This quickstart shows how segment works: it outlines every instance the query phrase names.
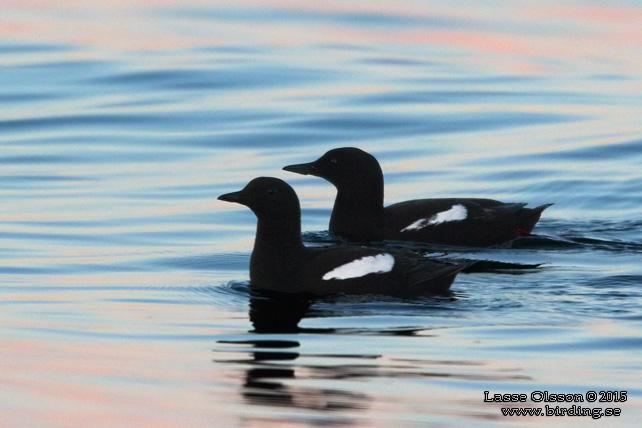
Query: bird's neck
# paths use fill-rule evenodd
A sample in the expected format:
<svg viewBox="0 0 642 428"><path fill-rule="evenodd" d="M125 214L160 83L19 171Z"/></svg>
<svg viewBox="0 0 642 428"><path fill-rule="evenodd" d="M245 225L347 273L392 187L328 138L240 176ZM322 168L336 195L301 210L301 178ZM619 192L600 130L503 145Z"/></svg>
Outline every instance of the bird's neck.
<svg viewBox="0 0 642 428"><path fill-rule="evenodd" d="M383 202L383 183L374 183L370 182L368 186L355 186L348 190L344 189L338 189L334 205L330 222L330 230L341 235L348 237L352 235L367 237L371 234L371 230L381 217L384 211Z"/></svg>
<svg viewBox="0 0 642 428"><path fill-rule="evenodd" d="M360 174L357 179L348 186L341 185L337 186L337 194L334 206L334 211L338 211L347 217L351 212L355 215L368 214L375 215L383 211L384 195L384 188L383 175L379 170L375 173L367 174Z"/></svg>
<svg viewBox="0 0 642 428"><path fill-rule="evenodd" d="M280 219L276 221L268 221L260 219L258 221L256 237L254 247L254 251L260 250L260 252L268 254L292 254L300 252L304 247L301 238L301 229L300 220L295 223L287 221L279 221L284 219Z"/></svg>
<svg viewBox="0 0 642 428"><path fill-rule="evenodd" d="M262 285L274 290L286 285L294 267L303 255L305 250L301 238L300 220L294 225L290 222L258 220L257 232L250 264L250 279L253 284L259 279L263 281Z"/></svg>

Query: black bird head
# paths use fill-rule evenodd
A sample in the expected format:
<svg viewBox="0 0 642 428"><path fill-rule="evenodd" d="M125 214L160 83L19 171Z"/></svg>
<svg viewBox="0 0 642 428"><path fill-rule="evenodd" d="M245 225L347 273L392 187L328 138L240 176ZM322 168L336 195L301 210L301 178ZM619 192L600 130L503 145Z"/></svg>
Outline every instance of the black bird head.
<svg viewBox="0 0 642 428"><path fill-rule="evenodd" d="M247 206L260 218L281 219L288 219L295 218L298 222L300 218L300 209L298 197L290 185L277 178L267 177L258 177L249 182L242 190L235 192L225 194L218 197L219 200L237 203Z"/></svg>
<svg viewBox="0 0 642 428"><path fill-rule="evenodd" d="M361 149L349 147L332 149L315 161L310 163L291 165L284 167L284 170L305 175L311 175L323 178L330 182L339 189L343 189L358 183L376 185L383 180L382 172L378 161L371 155Z"/></svg>

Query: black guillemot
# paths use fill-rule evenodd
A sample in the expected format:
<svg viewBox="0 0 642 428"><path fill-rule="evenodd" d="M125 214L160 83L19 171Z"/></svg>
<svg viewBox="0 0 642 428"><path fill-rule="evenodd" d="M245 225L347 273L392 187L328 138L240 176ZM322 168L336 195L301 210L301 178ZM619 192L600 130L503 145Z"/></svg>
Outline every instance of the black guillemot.
<svg viewBox="0 0 642 428"><path fill-rule="evenodd" d="M242 190L219 196L219 200L238 203L249 207L258 219L257 231L250 264L250 286L252 290L273 292L310 294L319 296L337 294L355 295L372 294L397 295L439 295L447 291L457 275L467 265L423 258L413 253L395 250L391 251L352 245L341 245L330 247L305 247L301 237L301 214L299 200L291 186L278 178L260 177L248 183Z"/></svg>
<svg viewBox="0 0 642 428"><path fill-rule="evenodd" d="M407 201L384 207L384 183L382 170L378 162L372 155L358 148L337 148L329 151L315 162L286 166L284 170L301 174L317 176L326 179L338 189L329 225L331 231L349 240L362 242L388 240L417 242L442 245L477 247L487 247L511 241L521 236L528 236L539 219L542 212L552 204L548 204L533 208L525 208L525 203L505 203L491 199L469 198L426 199Z"/></svg>

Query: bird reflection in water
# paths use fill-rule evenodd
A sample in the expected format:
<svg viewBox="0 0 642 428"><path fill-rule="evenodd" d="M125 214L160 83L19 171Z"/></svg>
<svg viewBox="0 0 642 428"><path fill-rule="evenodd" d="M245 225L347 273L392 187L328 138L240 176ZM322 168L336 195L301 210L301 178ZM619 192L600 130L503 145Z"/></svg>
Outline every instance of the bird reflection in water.
<svg viewBox="0 0 642 428"><path fill-rule="evenodd" d="M250 300L250 319L254 328L248 335L219 341L215 362L224 363L238 374L240 395L245 402L263 408L242 416L246 422L255 422L261 425L270 423L282 426L288 423L338 425L342 426L361 425L371 409L378 408L388 395L374 389L365 388L363 379L384 379L388 382L394 379L435 380L453 379L468 382L523 382L532 380L515 369L486 367L486 362L464 358L453 360L409 358L384 345L390 354L384 355L350 352L310 352L310 347L320 335L342 335L392 337L415 337L419 340L430 340L433 334L427 326L411 326L387 328L355 327L314 329L298 326L302 318L325 317L340 317L357 313L423 313L442 306L446 302L458 302L454 296L443 296L438 299L418 299L411 301L372 296L353 299L347 296L330 300L285 296L265 296L252 293ZM276 413L268 408L279 408Z"/></svg>
<svg viewBox="0 0 642 428"><path fill-rule="evenodd" d="M249 317L256 333L293 333L300 332L299 323L303 317L307 314L313 302L312 298L304 295L293 294L269 293L270 294L254 292L250 299Z"/></svg>
<svg viewBox="0 0 642 428"><path fill-rule="evenodd" d="M246 362L252 367L246 370L242 394L250 404L265 405L321 411L360 410L368 408L371 400L366 394L347 391L338 389L287 384L294 380L313 379L321 380L326 379L332 379L345 376L345 368L340 366L330 367L309 367L293 364L300 354L291 350L300 344L295 341L264 341L258 340L253 344L258 348L266 349L272 346L279 347L290 346L290 350L276 351L256 351L249 353L253 358ZM347 423L344 415L340 422ZM293 363L288 365L287 360Z"/></svg>
<svg viewBox="0 0 642 428"><path fill-rule="evenodd" d="M250 297L250 319L254 328L253 333L275 335L279 338L220 341L218 343L225 346L232 346L231 351L238 355L239 347L246 348L238 359L218 361L245 366L241 395L250 404L322 412L327 423L345 425L351 425L354 421L344 411L358 411L368 409L372 400L367 394L348 391L334 388L328 388L324 380L352 377L357 366L343 365L309 365L300 363L299 341L289 339L290 334L322 333L332 333L335 329L312 329L300 328L298 324L305 317L314 301L304 296L274 295L261 294ZM360 355L351 355L350 358L362 358L370 360L379 356ZM319 381L319 386L311 386L309 380ZM306 358L321 358L324 356L305 355ZM297 384L303 380L307 385ZM305 418L306 413L302 413L301 417Z"/></svg>

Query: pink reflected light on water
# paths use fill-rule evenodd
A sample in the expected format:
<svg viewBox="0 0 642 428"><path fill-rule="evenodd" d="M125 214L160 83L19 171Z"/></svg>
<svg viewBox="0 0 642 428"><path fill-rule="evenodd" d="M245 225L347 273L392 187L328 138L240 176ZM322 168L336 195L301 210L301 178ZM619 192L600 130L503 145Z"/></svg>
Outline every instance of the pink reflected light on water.
<svg viewBox="0 0 642 428"><path fill-rule="evenodd" d="M402 2L392 5L386 2L345 3L264 1L246 2L218 2L192 1L185 10L197 10L189 19L179 17L185 3L174 1L153 2L140 0L127 2L118 0L96 3L68 0L61 2L11 1L7 3L4 21L0 26L0 35L6 39L17 38L43 42L54 42L96 46L127 51L176 49L189 47L226 45L293 46L332 44L415 44L454 47L476 52L563 60L565 56L583 57L624 55L630 48L642 46L641 11L637 8L613 5L599 6L545 4L541 6L531 4L513 5L507 12L500 8L490 19L485 15L488 11L445 2L422 5ZM576 31L560 32L555 29L555 23L578 23ZM261 19L262 12L275 11L285 13L282 19ZM387 19L410 19L411 25L384 25ZM368 24L367 16L377 16L375 24ZM232 11L234 18L230 23L226 13ZM431 20L443 20L444 24L434 25ZM489 21L491 25L478 28L484 21ZM366 23L359 22L360 17L366 17ZM304 19L297 19L303 13Z"/></svg>
<svg viewBox="0 0 642 428"><path fill-rule="evenodd" d="M0 348L1 427L123 427L230 426L228 419L246 426L299 426L289 409L252 407L243 403L245 365L233 361L223 368L213 362L214 336L232 330L231 336L248 334L247 309L222 310L211 290L230 280L224 269L234 269L234 280L246 281L253 233L201 241L196 235L226 228L199 216L219 210L239 210L198 189L193 198L154 202L148 192L160 194L175 185L178 193L215 184L218 147L202 147L217 153L198 162L109 164L60 162L69 176L106 178L91 185L63 188L56 200L49 188L29 199L20 200L22 188L11 190L19 204L0 216L9 233L2 243L5 267L20 272L7 280L0 299L0 323L7 331ZM351 111L348 99L367 94L404 92L408 81L429 77L414 88L438 93L443 89L430 87L430 78L450 78L453 69L472 79L491 69L493 76L610 74L637 76L642 68L642 9L623 5L533 3L475 5L462 2L307 1L263 0L251 1L103 0L6 0L0 20L0 42L68 46L72 51L2 53L1 62L59 63L84 57L104 60L112 74L95 61L100 73L71 76L70 82L112 80L89 98L77 101L79 89L54 106L67 117L90 110L97 114L114 111L112 95L141 102L140 111L163 109L185 112L184 99L208 94L201 111L249 106L274 110L276 117L301 114L303 118L356 112L367 116L370 106L358 105ZM481 385L470 386L470 378L461 375L449 398L440 383L466 370L431 362L425 365L429 377L408 380L410 395L398 400L385 371L396 363L377 357L372 377L340 380L367 397L362 407L372 412L367 418L353 418L354 426L389 426L390 413L433 412L446 420L460 414L469 419L498 420L498 411L481 403ZM245 67L279 61L288 66L316 67L350 76L338 83L260 88L258 96L252 88L221 95L206 83L187 94L171 88L162 71L182 68L181 58L189 56L193 70L214 70L226 60L216 55L173 55L174 51L204 47L252 47L256 52L243 57ZM559 151L600 144L622 143L620 135L595 140L595 135L610 132L600 121L578 126L577 122L534 130L475 134L479 147L383 162L384 170L422 172L495 157ZM512 371L538 376L539 383L552 385L572 379L606 381L620 368L569 367L577 352L560 350L553 369L542 365L537 353L516 357L491 349L488 354L499 361L475 372L501 374ZM486 109L628 117L638 113L625 103L532 103L526 97L516 105L471 100L452 104L426 103L401 108L432 113L468 113ZM245 184L248 174L264 174L271 165L268 148L245 149L227 157L226 181ZM325 404L322 392L334 379L312 377L322 371L298 369L302 385L284 383L296 400L311 407ZM335 189L320 183L301 195L307 207L327 208ZM214 141L220 135L197 124L187 132L158 130L155 122L146 136L164 132L177 144L193 131ZM441 343L462 353L480 349L479 331L473 327L468 350L446 333ZM36 119L47 116L39 104L23 104L7 114ZM403 199L425 196L431 189L424 182L414 191L406 183L392 195L420 191ZM618 134L638 132L637 121L616 122ZM83 140L76 144L79 151L101 129L83 129ZM153 70L150 86L135 80L140 69ZM590 90L617 93L617 78ZM1 164L5 174L19 176L25 166ZM551 133L545 146L539 139L525 138L526 132ZM210 262L216 252L223 259L238 259L231 267ZM544 92L564 92L566 81L562 78ZM587 363L599 365L607 358L586 353ZM424 394L412 395L413 388L439 398L426 406ZM163 220L197 214L190 224ZM115 143L130 130L109 131ZM53 160L35 166L42 169L61 167ZM629 403L626 412L639 413L640 403ZM240 124L235 132L253 131L252 125ZM302 352L303 361L319 351L307 349ZM24 141L40 138L28 128ZM244 248L245 254L229 254L229 248ZM268 119L264 128L256 124L257 135L270 128ZM574 135L577 139L562 143L559 136ZM234 357L251 361L251 351ZM574 84L571 91L582 93L582 83ZM122 92L111 95L113 80ZM31 269L54 273L20 274ZM395 68L396 58L411 65ZM359 78L366 67L372 80ZM334 339L319 337L314 346ZM235 165L255 165L251 172ZM308 158L298 155L285 165ZM605 337L616 327L604 326ZM305 110L316 101L319 110ZM146 235L160 235L147 244ZM501 90L512 91L510 80ZM481 91L493 92L492 82ZM447 134L433 137L447 142Z"/></svg>
<svg viewBox="0 0 642 428"><path fill-rule="evenodd" d="M205 421L222 417L215 409L215 398L207 393L209 386L218 381L214 378L201 378L203 370L189 370L184 360L201 354L192 350L184 352L173 346L137 342L119 343L83 342L76 345L66 341L57 342L47 341L34 342L26 340L15 339L4 342L0 350L0 365L3 373L11 373L10 377L0 375L3 385L12 389L11 397L5 397L5 408L10 407L14 411L5 413L2 419L4 426L24 426L25 421L30 421L31 426L48 427L78 426L107 427L121 426L156 427L198 426ZM207 355L201 355L203 364L207 364Z"/></svg>

